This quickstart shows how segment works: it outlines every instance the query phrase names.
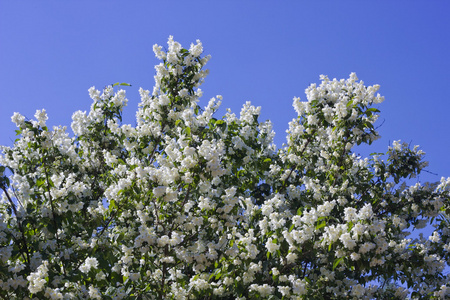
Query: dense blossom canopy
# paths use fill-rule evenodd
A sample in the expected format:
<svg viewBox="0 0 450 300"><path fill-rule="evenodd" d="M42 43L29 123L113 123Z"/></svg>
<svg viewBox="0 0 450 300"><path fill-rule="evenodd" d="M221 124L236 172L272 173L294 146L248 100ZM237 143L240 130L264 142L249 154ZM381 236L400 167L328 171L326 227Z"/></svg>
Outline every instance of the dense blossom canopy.
<svg viewBox="0 0 450 300"><path fill-rule="evenodd" d="M370 144L379 137L374 125L379 112L375 105L384 100L377 92L379 86L366 86L353 74L346 80L332 80L322 75L320 85L313 84L306 89L306 103L295 97L293 105L298 116L289 123L286 144L278 149L273 142L274 133L270 121L259 122L260 107L245 103L238 117L230 111L217 120L214 115L222 101L222 96L214 97L203 109L198 105L202 92L199 87L208 73L203 67L210 58L201 56L204 49L199 41L186 50L170 36L167 49L154 45L154 52L162 62L156 66L155 85L152 91L140 89L141 100L136 116L136 126L121 123L122 109L127 103L125 90L116 90L125 84L114 84L99 91L92 87L88 92L93 101L90 111L73 113L72 138L63 127L46 128L46 110L37 111L32 121L17 113L12 118L18 128L14 146L1 148L0 165L2 194L0 204L0 297L5 299L366 299L445 298L449 291L450 238L449 220L450 178L424 185L412 179L426 166L421 149L396 141L386 151L363 159L352 151L355 145ZM431 236L411 235L413 230L431 227Z"/></svg>

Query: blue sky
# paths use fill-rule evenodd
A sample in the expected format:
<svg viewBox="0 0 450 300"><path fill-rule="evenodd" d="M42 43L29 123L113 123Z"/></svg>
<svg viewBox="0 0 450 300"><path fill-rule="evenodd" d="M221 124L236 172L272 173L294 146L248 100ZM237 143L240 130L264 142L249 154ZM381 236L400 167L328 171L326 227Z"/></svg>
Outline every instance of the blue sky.
<svg viewBox="0 0 450 300"><path fill-rule="evenodd" d="M385 151L390 142L399 139L422 146L430 163L428 170L436 175L425 173L419 179L436 181L442 176L450 176L450 135L448 130L450 106L450 22L448 17L450 2L446 1L169 1L0 1L0 144L11 145L15 138L14 125L9 118L16 111L32 118L36 109L45 108L49 115L48 125L70 125L72 113L77 110L88 110L91 102L87 90L92 86L99 88L118 81L132 83L132 87L127 89L129 105L125 113L125 123L132 123L139 99L138 92L139 87L152 90L153 85L154 65L158 63L152 51L153 44L165 45L170 34L186 48L198 38L203 42L205 53L213 56L208 65L210 74L202 88L204 92L203 103L217 94L224 95L223 108L229 107L237 114L245 100L262 107L262 119L271 119L275 125L276 141L279 147L284 141L288 123L295 115L292 105L292 97L299 96L305 101L304 90L310 83L319 82L319 74L325 74L332 78L346 78L353 71L368 85L381 84L380 92L387 100L380 106L381 116L377 124L385 123L379 128L382 138L361 152Z"/></svg>

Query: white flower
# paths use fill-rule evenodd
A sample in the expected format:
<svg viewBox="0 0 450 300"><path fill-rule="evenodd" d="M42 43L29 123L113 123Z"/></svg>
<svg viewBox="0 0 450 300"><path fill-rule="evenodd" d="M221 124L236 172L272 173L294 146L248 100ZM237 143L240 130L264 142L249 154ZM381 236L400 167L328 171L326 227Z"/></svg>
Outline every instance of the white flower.
<svg viewBox="0 0 450 300"><path fill-rule="evenodd" d="M356 242L351 238L350 233L345 233L339 238L344 245L344 246L350 250L351 250L356 246Z"/></svg>
<svg viewBox="0 0 450 300"><path fill-rule="evenodd" d="M92 268L97 268L98 264L98 262L96 258L88 257L85 261L80 267L80 271L84 273L88 273L91 269Z"/></svg>
<svg viewBox="0 0 450 300"><path fill-rule="evenodd" d="M102 299L101 295L98 289L94 287L92 286L93 285L89 286L89 296L93 299L98 299L98 300Z"/></svg>
<svg viewBox="0 0 450 300"><path fill-rule="evenodd" d="M441 239L438 233L439 232L434 231L432 235L429 238L430 241L436 243L440 242Z"/></svg>
<svg viewBox="0 0 450 300"><path fill-rule="evenodd" d="M164 94L162 95L160 95L159 100L159 105L162 106L167 106L170 102L170 100L168 96Z"/></svg>
<svg viewBox="0 0 450 300"><path fill-rule="evenodd" d="M359 219L371 219L373 217L373 213L371 204L370 203L366 203L363 208L359 211L358 216Z"/></svg>
<svg viewBox="0 0 450 300"><path fill-rule="evenodd" d="M258 293L262 297L266 297L272 294L274 290L274 287L272 287L267 284L260 285L256 284L252 284L249 288L250 291L254 291Z"/></svg>
<svg viewBox="0 0 450 300"><path fill-rule="evenodd" d="M298 256L294 252L290 252L286 257L288 263L292 263L296 261L294 260L296 260Z"/></svg>
<svg viewBox="0 0 450 300"><path fill-rule="evenodd" d="M435 292L435 295L439 297L441 299L447 299L446 296L450 295L450 289L449 287L445 285L441 285L438 292Z"/></svg>
<svg viewBox="0 0 450 300"><path fill-rule="evenodd" d="M36 272L32 272L27 278L29 282L29 284L28 288L30 292L34 294L39 292L43 290L44 286L47 282L45 278L48 276L48 263L47 261L43 261L41 265L37 268Z"/></svg>
<svg viewBox="0 0 450 300"><path fill-rule="evenodd" d="M278 286L278 289L281 294L286 297L289 296L290 292L290 287L286 286Z"/></svg>
<svg viewBox="0 0 450 300"><path fill-rule="evenodd" d="M354 261L356 261L360 259L360 254L353 252L350 256L350 258Z"/></svg>
<svg viewBox="0 0 450 300"><path fill-rule="evenodd" d="M281 245L276 244L274 240L271 238L269 238L266 243L266 247L268 251L268 252L272 253L278 250L279 250L280 246Z"/></svg>
<svg viewBox="0 0 450 300"><path fill-rule="evenodd" d="M350 207L346 207L344 210L345 217L344 217L347 222L353 222L357 220L357 212L355 208Z"/></svg>
<svg viewBox="0 0 450 300"><path fill-rule="evenodd" d="M63 298L63 294L59 291L58 287L57 289L53 289L48 287L45 290L45 297L47 297L53 300L62 300Z"/></svg>
<svg viewBox="0 0 450 300"><path fill-rule="evenodd" d="M357 284L352 287L351 295L352 294L354 296L359 298L363 296L365 292L365 288L361 284Z"/></svg>
<svg viewBox="0 0 450 300"><path fill-rule="evenodd" d="M261 211L263 215L268 216L273 212L273 208L271 204L263 204L261 208Z"/></svg>
<svg viewBox="0 0 450 300"><path fill-rule="evenodd" d="M166 235L161 236L157 241L158 245L158 246L162 247L168 244L170 244L170 238Z"/></svg>
<svg viewBox="0 0 450 300"><path fill-rule="evenodd" d="M44 127L45 125L45 123L48 118L45 109L41 109L43 110L37 110L34 116L35 116L36 120L37 118L38 124L39 126Z"/></svg>
<svg viewBox="0 0 450 300"><path fill-rule="evenodd" d="M364 243L364 244L360 246L359 251L362 254L364 254L370 251L376 247L377 246L373 243L368 242Z"/></svg>
<svg viewBox="0 0 450 300"><path fill-rule="evenodd" d="M202 54L203 50L202 43L201 44L200 40L196 40L197 44L191 44L189 51L193 57L198 57Z"/></svg>
<svg viewBox="0 0 450 300"><path fill-rule="evenodd" d="M25 117L17 112L14 112L13 116L11 117L11 121L15 123L17 127L19 127L24 123L25 119Z"/></svg>
<svg viewBox="0 0 450 300"><path fill-rule="evenodd" d="M166 54L165 53L162 49L162 46L160 46L156 44L153 45L153 50L155 54L155 55L158 59L162 60L166 58Z"/></svg>
<svg viewBox="0 0 450 300"><path fill-rule="evenodd" d="M89 88L88 93L89 91L89 95L92 100L96 101L100 100L100 91L96 90L95 87L96 86L91 86L93 87Z"/></svg>

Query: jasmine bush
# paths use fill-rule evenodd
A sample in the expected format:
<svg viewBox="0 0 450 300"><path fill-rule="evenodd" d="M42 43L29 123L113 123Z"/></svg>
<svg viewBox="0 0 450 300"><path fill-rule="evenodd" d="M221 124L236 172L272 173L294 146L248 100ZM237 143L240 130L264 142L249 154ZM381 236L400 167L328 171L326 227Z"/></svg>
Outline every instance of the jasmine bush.
<svg viewBox="0 0 450 300"><path fill-rule="evenodd" d="M92 87L88 92L93 101L89 113L78 111L73 114L72 137L62 127L46 128L46 110L37 111L32 121L17 113L11 119L17 126L17 139L12 147L2 146L0 160L0 296L4 299L364 299L444 298L450 294L449 277L443 270L449 266L450 235L449 222L450 177L433 184L406 184L426 166L421 149L396 141L384 152L363 159L352 151L355 145L370 144L379 137L374 125L380 111L373 106L385 100L377 92L380 86L366 86L353 74L344 81L321 76L319 85L313 84L306 89L306 103L295 97L293 105L298 116L289 123L286 144L278 149L273 142L274 133L270 121L259 122L260 107L245 103L238 117L229 110L221 119L213 116L223 100L221 96L213 97L203 109L197 104L202 93L199 87L208 73L203 67L208 60L199 41L186 50L170 36L167 51L155 44L154 51L161 63L156 66L155 85L152 91L140 89L141 101L136 116L136 126L122 124L122 111L127 102L123 84L114 84L99 91ZM429 237L411 238L410 231L433 224L435 229Z"/></svg>

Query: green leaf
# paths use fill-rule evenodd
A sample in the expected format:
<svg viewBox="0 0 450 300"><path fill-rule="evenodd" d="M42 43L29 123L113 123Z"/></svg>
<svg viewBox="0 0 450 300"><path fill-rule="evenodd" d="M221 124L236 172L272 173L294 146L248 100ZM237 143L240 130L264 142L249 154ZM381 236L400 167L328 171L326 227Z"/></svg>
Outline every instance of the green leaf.
<svg viewBox="0 0 450 300"><path fill-rule="evenodd" d="M347 108L353 105L353 100L350 100L347 104L346 106Z"/></svg>
<svg viewBox="0 0 450 300"><path fill-rule="evenodd" d="M246 172L247 174L246 170L239 170L236 175L237 178L241 178L239 177L245 176Z"/></svg>
<svg viewBox="0 0 450 300"><path fill-rule="evenodd" d="M294 224L292 224L289 229L289 233L290 232L293 230L294 226Z"/></svg>
<svg viewBox="0 0 450 300"><path fill-rule="evenodd" d="M332 270L334 271L335 269L343 259L343 257L336 259L333 264Z"/></svg>
<svg viewBox="0 0 450 300"><path fill-rule="evenodd" d="M310 104L313 108L314 107L320 102L317 100L312 100L311 102L310 100Z"/></svg>
<svg viewBox="0 0 450 300"><path fill-rule="evenodd" d="M117 82L113 84L112 83L112 87L119 86L131 86L131 84L127 83L121 83Z"/></svg>
<svg viewBox="0 0 450 300"><path fill-rule="evenodd" d="M346 231L350 232L353 227L354 223L353 225L353 222L350 221L348 224L348 230Z"/></svg>
<svg viewBox="0 0 450 300"><path fill-rule="evenodd" d="M211 118L209 122L210 126L214 126L217 120L216 118Z"/></svg>
<svg viewBox="0 0 450 300"><path fill-rule="evenodd" d="M226 129L227 125L228 124L224 121L222 120L218 120L215 122L215 126L219 127L223 132Z"/></svg>
<svg viewBox="0 0 450 300"><path fill-rule="evenodd" d="M45 182L45 179L43 178L38 178L40 179L36 180L36 186L39 187L43 186Z"/></svg>
<svg viewBox="0 0 450 300"><path fill-rule="evenodd" d="M109 211L111 211L117 207L116 203L114 199L111 199L109 203Z"/></svg>
<svg viewBox="0 0 450 300"><path fill-rule="evenodd" d="M46 228L47 228L48 231L53 234L56 234L57 230L55 226L54 227L53 223L49 223Z"/></svg>
<svg viewBox="0 0 450 300"><path fill-rule="evenodd" d="M326 223L324 219L323 221L316 225L316 230L320 229L326 226Z"/></svg>

